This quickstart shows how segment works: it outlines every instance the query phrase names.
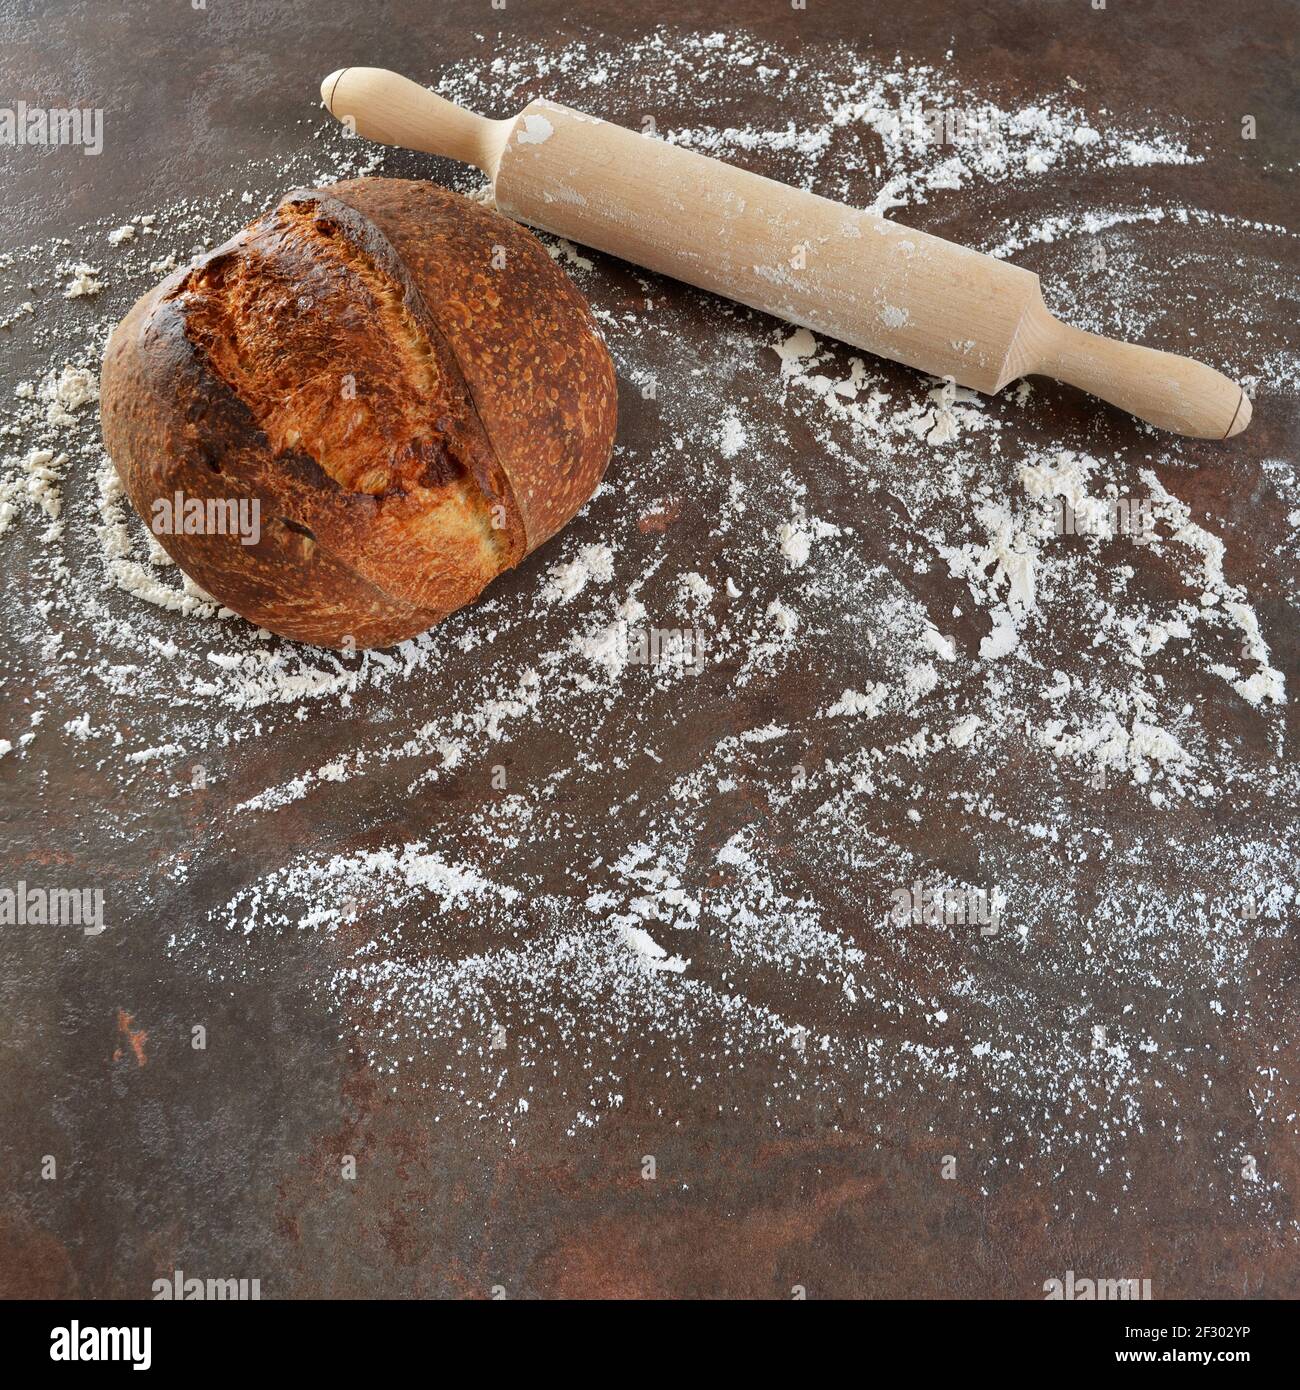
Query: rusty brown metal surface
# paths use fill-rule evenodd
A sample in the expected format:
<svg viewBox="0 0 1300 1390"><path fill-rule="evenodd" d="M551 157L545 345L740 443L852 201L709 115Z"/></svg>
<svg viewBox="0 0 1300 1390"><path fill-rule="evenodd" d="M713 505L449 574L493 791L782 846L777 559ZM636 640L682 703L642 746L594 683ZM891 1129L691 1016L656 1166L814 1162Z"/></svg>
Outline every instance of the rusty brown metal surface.
<svg viewBox="0 0 1300 1390"><path fill-rule="evenodd" d="M203 751L211 779L199 796L173 795L184 770L147 764L124 777L74 739L51 737L0 763L5 880L105 883L120 908L94 943L34 928L0 927L0 1294L139 1298L170 1272L259 1278L264 1296L614 1297L887 1297L1040 1297L1044 1280L1066 1270L1153 1277L1159 1296L1297 1296L1296 953L1290 926L1260 940L1229 990L1235 1025L1226 1037L1207 996L1170 1032L1158 994L1110 984L1082 962L1042 975L1006 955L981 967L1033 1017L1081 1000L1206 1060L1151 1105L1182 1128L1134 1126L1101 1158L1090 1142L1040 1151L1029 1096L976 1097L936 1084L844 1099L827 1080L774 1116L765 1098L789 1059L752 1056L728 1071L724 1041L699 1036L700 1065L627 1039L621 1104L588 1129L573 1124L593 1082L548 1023L548 1004L509 1020L510 1037L529 1030L555 1084L508 1130L437 1090L460 1057L457 1039L434 1039L387 1075L373 1012L329 1003L318 986L386 918L384 901L366 902L340 940L297 932L203 943L209 915L306 846L339 855L423 838L468 855L510 855L539 896L586 893L572 865L622 851L639 830L631 792L654 796L707 762L719 740L760 724L799 721L822 701L821 673L799 670L739 692L726 669L710 669L685 698L656 699L602 727L601 745L627 755L574 771L521 846L474 843L465 819L492 803L489 767L505 760L514 786L539 787L575 763L569 730L540 727L415 791L409 759L252 820L232 813L249 795L344 754L357 727L414 728L465 698L475 675L464 653L401 711L382 689L303 721L258 709L228 719L243 741ZM838 43L940 64L948 52L1007 99L1076 82L1098 108L1164 114L1225 135L1201 164L1152 170L1149 184L1168 199L1291 227L1269 250L1294 282L1297 122L1295 9L1291 4L979 3L752 5L520 5L336 4L8 3L0 4L0 100L103 105L110 131L102 157L1 149L0 244L26 246L178 196L221 202L220 235L239 225L230 190L277 191L274 164L310 139L319 77L354 61L430 75L509 41L556 47L584 35L618 42L657 28L744 30L794 55ZM1027 753L1005 752L1004 779L1023 778L1027 820L1043 805L1104 830L1140 895L1166 872L1161 841L1177 842L1183 874L1197 844L1253 834L1292 857L1295 809L1270 771L1294 759L1294 702L1271 731L1244 706L1222 703L1221 737L1260 773L1212 805L1157 814L1125 793L1044 785ZM1295 680L1297 550L1262 460L1295 460L1300 435L1294 391L1259 398L1252 428L1231 447L1188 445L1180 494L1231 541L1230 578L1248 586L1280 671ZM793 881L823 887L834 926L867 953L859 984L888 953L861 920L867 888L798 833L806 808L773 809L758 775L706 808L692 832L709 847L757 823ZM626 516L607 498L577 523L586 541L611 528L645 550L670 543L705 571L716 549L705 485L663 465ZM8 737L46 690L50 730L108 703L89 672L101 654L74 618L61 654L9 646L1 689ZM957 807L933 803L909 844L977 870L1036 854L1008 824L969 828ZM1032 191L986 186L905 212L957 241L1035 212ZM1233 1196L1224 1134L1260 1135L1251 1099L1268 1073L1267 1195ZM677 363L707 361L716 335L736 323L681 287L655 283L682 332ZM659 445L657 415L620 372L623 465ZM1 340L4 397L48 362L57 328ZM818 1029L836 1016L815 980L786 978L763 1001ZM819 107L819 93L775 82L743 117L776 128ZM4 551L6 606L14 616L49 596L15 546ZM628 269L598 259L597 308L630 312L643 294ZM1078 393L1046 387L1041 437L1095 418ZM887 513L863 530L866 560L906 570ZM147 742L166 722L166 700L152 694L116 711ZM819 515L840 516L864 501L829 471L815 483ZM389 151L379 171L397 177L448 176L439 162ZM504 581L506 600L541 584L552 556L535 555ZM1162 326L1169 341L1211 318L1205 303L1178 302ZM1189 233L1174 222L1147 233L1143 254L1178 253ZM907 578L934 614L953 604L933 574ZM1101 445L1126 448L1126 422L1109 412L1095 428ZM923 995L932 960L888 960ZM478 919L457 950L491 949L492 927ZM978 647L982 630L969 612L953 629L962 647ZM1282 297L1265 328L1295 346ZM68 691L67 660L87 670L85 704ZM1192 672L1188 698L1216 702L1212 678ZM1095 863L1078 871L1072 910L1090 893ZM1081 1133L1099 1121L1085 1087L1078 1097ZM782 177L779 157L755 152L751 166ZM1248 147L1236 136L1247 113L1262 135ZM944 1154L960 1155L956 1180L936 1176ZM746 408L773 416L781 406L755 393ZM1204 892L1215 894L1215 854L1205 853ZM493 660L528 659L525 636ZM342 1156L357 1156L357 1180L340 1180ZM792 466L815 442L788 439Z"/></svg>

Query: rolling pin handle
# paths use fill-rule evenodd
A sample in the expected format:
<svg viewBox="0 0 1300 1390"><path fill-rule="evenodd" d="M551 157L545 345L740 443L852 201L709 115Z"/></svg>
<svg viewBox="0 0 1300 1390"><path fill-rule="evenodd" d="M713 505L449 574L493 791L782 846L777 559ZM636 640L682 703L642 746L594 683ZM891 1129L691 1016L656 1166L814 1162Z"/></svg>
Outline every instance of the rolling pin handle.
<svg viewBox="0 0 1300 1390"><path fill-rule="evenodd" d="M492 179L514 120L491 120L465 110L401 75L380 68L350 67L333 72L321 83L321 100L328 111L354 133L382 143L409 148L474 164Z"/></svg>
<svg viewBox="0 0 1300 1390"><path fill-rule="evenodd" d="M1216 370L1193 359L1097 335L1056 320L1044 307L1028 339L1034 343L1035 362L1021 367L1022 373L1041 373L1077 387L1156 426L1189 437L1222 440L1242 432L1250 422L1253 406L1240 385Z"/></svg>

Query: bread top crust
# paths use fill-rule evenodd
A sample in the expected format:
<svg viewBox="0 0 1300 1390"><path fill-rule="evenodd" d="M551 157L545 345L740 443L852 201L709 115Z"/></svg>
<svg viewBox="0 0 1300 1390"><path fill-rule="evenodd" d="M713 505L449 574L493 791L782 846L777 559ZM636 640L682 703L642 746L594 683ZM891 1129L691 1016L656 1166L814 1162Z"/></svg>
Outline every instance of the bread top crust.
<svg viewBox="0 0 1300 1390"><path fill-rule="evenodd" d="M323 192L360 213L392 246L446 333L523 516L530 551L555 534L588 500L607 467L617 425L617 383L611 359L587 303L533 235L498 213L468 201L429 183L403 180L363 179L336 184ZM487 231L492 254L484 257L482 237Z"/></svg>
<svg viewBox="0 0 1300 1390"><path fill-rule="evenodd" d="M181 491L188 497L249 498L260 503L262 538L247 548L230 536L160 535L159 539L186 571L230 608L284 635L331 645L385 645L422 630L465 603L571 515L596 486L613 443L613 368L579 295L530 236L493 213L430 185L362 180L328 189L292 193L272 212L144 297L115 331L106 350L102 394L105 441L137 509L148 519L153 500ZM435 277L425 256L412 268L364 206L373 194L379 217L405 229L406 245L414 248L415 219L424 214L441 255L462 257ZM512 273L524 265L531 296L494 296L480 269L501 246ZM581 364L583 382L599 378L603 358L609 396L590 408L575 407L567 374ZM508 374L484 382L484 365L502 357L481 347L492 340L528 340L505 356L522 371L512 391ZM548 345L536 323L578 336L576 344ZM547 499L539 490L547 459L555 460L556 495ZM392 188L415 190L391 213ZM565 301L564 310L547 312L547 298ZM522 474L530 490L521 495L514 478Z"/></svg>
<svg viewBox="0 0 1300 1390"><path fill-rule="evenodd" d="M352 527L363 533L377 510L373 496L342 491L303 454L273 456L249 408L212 371L187 337L183 312L174 295L185 273L180 271L140 300L109 337L101 382L101 416L105 443L134 506L148 525L156 499L174 497L257 502L261 520L259 542L245 548L231 535L162 533L156 537L187 574L225 606L283 636L327 646L387 646L436 624L456 605L426 607L403 600L369 579L344 557L337 533ZM332 536L334 546L321 541L319 532Z"/></svg>

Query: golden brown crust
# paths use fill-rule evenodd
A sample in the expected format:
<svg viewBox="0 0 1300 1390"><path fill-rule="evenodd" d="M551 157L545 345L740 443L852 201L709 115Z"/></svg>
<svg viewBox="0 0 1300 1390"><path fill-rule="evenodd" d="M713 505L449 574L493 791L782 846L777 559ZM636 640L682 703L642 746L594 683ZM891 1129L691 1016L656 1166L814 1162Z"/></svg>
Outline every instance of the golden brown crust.
<svg viewBox="0 0 1300 1390"><path fill-rule="evenodd" d="M246 407L207 368L189 340L173 293L184 275L180 271L138 302L110 337L104 364L101 408L105 442L136 510L148 521L154 501L181 492L185 497L257 500L263 524L259 545L246 547L230 535L159 535L160 542L195 581L247 619L299 640L343 647L351 636L358 647L388 645L438 621L445 613L423 611L387 596L323 547L303 545L309 539L279 519L294 516L296 493L313 494L312 481L281 460L278 472L266 451L266 441ZM363 513L374 510L374 499L360 495L339 500Z"/></svg>
<svg viewBox="0 0 1300 1390"><path fill-rule="evenodd" d="M330 197L359 211L393 247L447 334L484 423L521 508L530 551L555 534L589 498L605 472L616 427L617 385L613 365L588 306L533 235L499 214L479 207L480 218L460 216L463 199L426 182L364 178L332 186Z"/></svg>
<svg viewBox="0 0 1300 1390"><path fill-rule="evenodd" d="M598 483L614 439L613 369L581 297L529 235L493 213L430 185L361 179L324 190L290 193L274 211L143 298L116 329L106 351L102 388L103 435L133 503L146 519L160 496L257 500L263 533L255 546L228 535L160 535L158 539L188 573L228 607L282 635L329 645L382 646L415 634L464 604L572 515ZM482 269L503 246L507 255L493 282ZM549 496L541 483L548 467L556 482Z"/></svg>

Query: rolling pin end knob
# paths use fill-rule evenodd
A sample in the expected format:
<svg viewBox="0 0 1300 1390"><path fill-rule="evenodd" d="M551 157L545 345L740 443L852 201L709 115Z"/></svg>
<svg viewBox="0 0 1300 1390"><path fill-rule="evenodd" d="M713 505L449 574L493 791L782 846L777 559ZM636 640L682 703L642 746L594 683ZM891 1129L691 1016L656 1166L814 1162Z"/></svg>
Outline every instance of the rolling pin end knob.
<svg viewBox="0 0 1300 1390"><path fill-rule="evenodd" d="M348 70L347 68L336 70L327 76L321 83L320 91L322 103L326 110L332 115L334 114L332 104L333 96L339 81Z"/></svg>
<svg viewBox="0 0 1300 1390"><path fill-rule="evenodd" d="M1225 439L1233 436L1244 431L1251 421L1253 411L1250 399L1242 389L1240 400L1235 414L1224 436Z"/></svg>

